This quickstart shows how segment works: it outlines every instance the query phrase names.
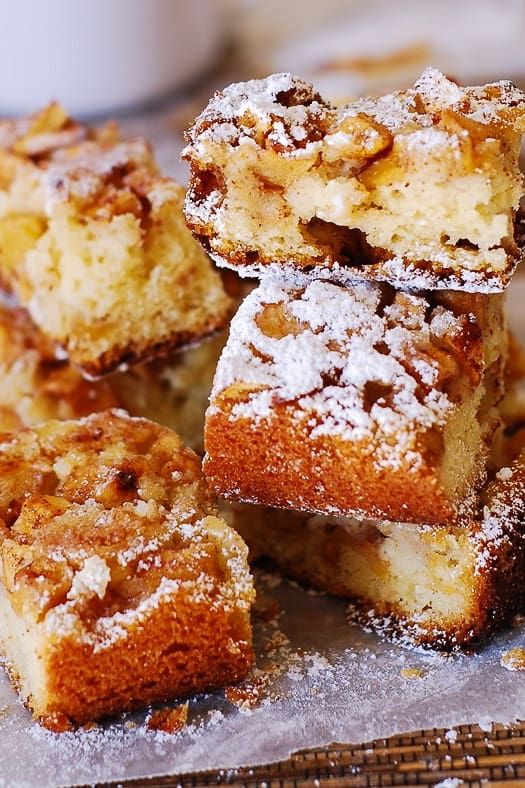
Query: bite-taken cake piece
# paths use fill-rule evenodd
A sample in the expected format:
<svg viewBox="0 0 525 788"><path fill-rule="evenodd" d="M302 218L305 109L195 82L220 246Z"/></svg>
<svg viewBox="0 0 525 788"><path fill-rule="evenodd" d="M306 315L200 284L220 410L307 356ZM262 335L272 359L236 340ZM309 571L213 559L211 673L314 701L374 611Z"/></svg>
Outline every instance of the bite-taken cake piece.
<svg viewBox="0 0 525 788"><path fill-rule="evenodd" d="M187 134L188 144L183 154L192 167L190 185L184 208L190 228L218 263L233 267L246 275L259 275L266 271L303 280L305 275L345 282L362 279L386 281L394 286L491 292L504 289L521 256L522 240L517 211L524 189L518 161L522 133L525 129L525 94L506 80L479 87L461 87L429 67L411 89L376 98L363 98L336 110L308 84L289 74L276 74L264 79L234 84L215 94Z"/></svg>
<svg viewBox="0 0 525 788"><path fill-rule="evenodd" d="M484 483L490 443L500 419L496 407L503 394L507 335L503 296L440 292L403 293L385 285L364 284L351 288L317 280L300 289L268 279L245 299L231 325L229 338L218 363L205 424L205 473L218 494L238 501L323 514L383 518L399 521L449 524L469 515L474 491Z"/></svg>
<svg viewBox="0 0 525 788"><path fill-rule="evenodd" d="M204 417L217 361L226 338L224 331L194 347L190 347L165 359L135 365L127 371L118 372L99 380L91 381L84 378L79 370L65 358L57 359L53 345L34 324L25 310L18 308L8 308L0 303L0 432L32 426L48 419L68 419L81 417L113 407L125 408L131 415L146 417L176 431L187 446L202 454Z"/></svg>
<svg viewBox="0 0 525 788"><path fill-rule="evenodd" d="M143 419L134 419L119 411L109 411L76 421L49 421L33 429L3 435L0 452L0 641L11 677L34 715L48 725L80 724L140 706L222 686L243 678L252 664L250 609L254 594L246 559L247 549L239 536L217 515L201 473L199 458L171 431Z"/></svg>
<svg viewBox="0 0 525 788"><path fill-rule="evenodd" d="M267 556L289 576L316 588L351 600L350 620L402 642L452 651L478 644L510 621L513 615L522 610L525 598L525 450L511 465L500 470L482 493L477 511L471 520L459 526L429 526L395 522L322 517L237 504L225 508L224 515L249 544L252 557Z"/></svg>
<svg viewBox="0 0 525 788"><path fill-rule="evenodd" d="M124 363L147 359L184 346L226 325L232 304L209 260L186 228L182 211L184 188L169 178L160 175L149 145L143 139L122 139L112 124L97 132L73 122L58 105L52 105L30 119L0 122L0 279L6 289L14 291L41 330L65 350L71 360L91 376L99 376Z"/></svg>

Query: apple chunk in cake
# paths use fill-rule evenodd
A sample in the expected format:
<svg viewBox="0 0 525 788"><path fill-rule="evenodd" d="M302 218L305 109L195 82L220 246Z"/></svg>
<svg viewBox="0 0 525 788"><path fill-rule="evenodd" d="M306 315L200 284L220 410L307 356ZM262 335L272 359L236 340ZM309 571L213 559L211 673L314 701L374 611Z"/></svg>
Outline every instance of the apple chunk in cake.
<svg viewBox="0 0 525 788"><path fill-rule="evenodd" d="M386 285L361 285L350 288L318 280L298 289L269 279L245 299L232 323L229 338L218 364L206 418L204 470L219 495L245 502L326 514L355 515L411 522L450 523L465 515L473 491L485 481L488 448L499 419L495 407L502 396L506 338L502 295L483 296L452 292L402 293Z"/></svg>
<svg viewBox="0 0 525 788"><path fill-rule="evenodd" d="M350 620L403 641L447 650L479 643L505 624L523 608L525 583L525 452L509 466L500 470L482 493L477 512L470 521L458 526L434 526L306 515L244 505L224 506L224 515L246 540L254 557L268 556L288 575L317 588L352 600Z"/></svg>
<svg viewBox="0 0 525 788"><path fill-rule="evenodd" d="M338 109L331 107L310 85L286 73L259 80L236 84L215 95L188 133L184 157L191 163L191 181L184 208L189 226L217 261L252 276L266 270L319 276L343 282L358 279L382 280L399 287L496 291L504 289L521 255L519 226L515 218L524 186L517 162L525 124L525 94L508 82L461 88L434 69L426 69L413 88L377 98L365 98Z"/></svg>
<svg viewBox="0 0 525 788"><path fill-rule="evenodd" d="M183 446L177 434L143 419L133 419L118 411L109 411L76 421L49 421L33 429L3 436L0 452L0 641L13 679L34 715L46 722L58 717L80 724L110 714L175 697L219 687L244 677L252 663L250 610L254 595L243 541L216 514L195 453Z"/></svg>
<svg viewBox="0 0 525 788"><path fill-rule="evenodd" d="M32 124L25 121L0 123L0 277L5 287L15 292L42 331L65 349L72 361L93 377L110 371L120 364L145 359L188 344L226 325L232 305L211 263L185 226L182 208L184 189L170 178L161 177L148 144L141 139L122 140L113 126L97 132L74 124L55 104L32 119Z"/></svg>

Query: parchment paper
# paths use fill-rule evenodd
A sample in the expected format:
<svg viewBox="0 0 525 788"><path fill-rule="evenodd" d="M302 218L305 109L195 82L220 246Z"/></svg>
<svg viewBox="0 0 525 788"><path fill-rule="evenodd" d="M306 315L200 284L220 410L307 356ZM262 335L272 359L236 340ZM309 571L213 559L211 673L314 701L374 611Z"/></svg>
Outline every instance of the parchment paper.
<svg viewBox="0 0 525 788"><path fill-rule="evenodd" d="M510 672L499 664L502 653L512 647L525 645L525 627L523 623L501 634L479 653L445 658L397 647L347 624L344 603L326 596L309 593L274 576L260 573L258 584L262 599L276 604L280 614L271 622L260 619L256 624L256 642L259 666L276 670L258 706L248 711L239 710L219 693L190 701L189 725L180 733L171 735L147 730L144 712L95 729L63 734L50 733L34 723L5 678L0 672L0 786L51 786L98 782L207 769L226 770L286 758L293 750L338 741L356 743L420 729L478 722L489 731L491 721L509 723L525 716L525 672ZM512 324L525 342L525 277L516 277L510 292ZM410 678L405 669L416 669L419 674Z"/></svg>

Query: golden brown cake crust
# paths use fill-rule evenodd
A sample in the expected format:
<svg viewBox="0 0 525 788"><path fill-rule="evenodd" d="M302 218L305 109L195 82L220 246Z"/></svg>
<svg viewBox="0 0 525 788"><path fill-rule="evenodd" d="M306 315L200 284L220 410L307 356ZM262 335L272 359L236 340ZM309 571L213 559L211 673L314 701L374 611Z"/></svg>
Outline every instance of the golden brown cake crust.
<svg viewBox="0 0 525 788"><path fill-rule="evenodd" d="M182 446L177 434L143 419L133 419L119 411L109 411L75 422L50 422L3 438L0 454L0 574L8 612L2 623L2 637L25 698L37 717L63 715L78 724L154 702L220 686L244 677L253 661L249 615L253 594L243 541L216 515L195 454ZM28 686L13 649L9 648L12 621L22 621L36 647L32 660L44 674L43 686Z"/></svg>
<svg viewBox="0 0 525 788"><path fill-rule="evenodd" d="M227 328L233 310L228 309L221 317L220 321L216 319L211 320L206 324L201 324L199 330L194 332L174 332L167 338L159 342L139 342L131 340L124 346L116 347L99 356L95 361L84 360L81 365L81 369L88 380L100 381L110 374L120 370L126 371L127 367L140 363L147 364L152 361L165 361L178 352L183 352L190 349L202 341L214 337Z"/></svg>
<svg viewBox="0 0 525 788"><path fill-rule="evenodd" d="M309 512L360 515L370 517L383 517L403 521L413 519L416 512L421 522L442 523L458 517L457 507L440 491L433 467L414 473L410 464L382 471L378 466L367 441L348 443L336 437L312 438L307 424L290 427L290 409L276 404L271 422L254 425L247 420L230 421L231 403L217 399L215 403L219 410L206 418L204 471L211 486L221 496L250 503Z"/></svg>

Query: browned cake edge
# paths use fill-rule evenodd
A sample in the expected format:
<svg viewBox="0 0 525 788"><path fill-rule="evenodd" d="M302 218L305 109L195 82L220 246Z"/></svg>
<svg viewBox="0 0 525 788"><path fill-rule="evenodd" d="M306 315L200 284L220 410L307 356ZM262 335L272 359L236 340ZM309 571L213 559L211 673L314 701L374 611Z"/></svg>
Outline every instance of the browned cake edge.
<svg viewBox="0 0 525 788"><path fill-rule="evenodd" d="M175 601L166 599L137 624L129 628L127 637L123 637L107 648L94 652L92 646L64 637L51 644L45 653L46 689L47 700L45 708L39 708L31 697L27 699L27 705L44 725L59 716L79 725L108 716L156 703L216 689L243 679L254 662L249 611L210 609L209 602L197 605L190 595L179 592ZM8 671L15 686L19 686L15 667L11 665Z"/></svg>
<svg viewBox="0 0 525 788"><path fill-rule="evenodd" d="M214 320L210 320L197 332L173 332L167 338L160 341L142 342L131 340L123 347L115 346L94 360L85 358L84 353L75 349L70 342L66 343L65 348L71 362L82 370L83 374L90 379L96 379L112 373L120 367L155 360L189 348L203 340L216 334L227 327L234 311L233 305L221 317Z"/></svg>
<svg viewBox="0 0 525 788"><path fill-rule="evenodd" d="M229 406L218 396L213 412L208 411L205 430L205 456L203 468L210 484L217 494L237 501L322 514L378 518L402 522L418 522L430 524L452 524L468 516L470 500L452 501L439 487L430 456L428 467L417 474L406 462L395 468L378 468L367 441L347 443L337 436L309 436L306 422L291 427L286 405L275 404L273 417L256 424L245 418L229 419ZM483 484L483 472L479 467L478 482Z"/></svg>

